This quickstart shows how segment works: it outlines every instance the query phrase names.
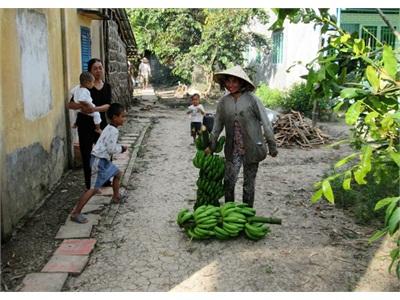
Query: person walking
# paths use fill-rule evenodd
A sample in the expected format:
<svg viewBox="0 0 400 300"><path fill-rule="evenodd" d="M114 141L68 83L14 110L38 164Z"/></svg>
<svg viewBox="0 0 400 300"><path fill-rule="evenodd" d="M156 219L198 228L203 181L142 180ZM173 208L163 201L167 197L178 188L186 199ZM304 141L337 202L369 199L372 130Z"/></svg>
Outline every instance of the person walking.
<svg viewBox="0 0 400 300"><path fill-rule="evenodd" d="M79 103L75 103L73 99L68 103L68 109L80 110L84 113L78 112L76 122L78 134L80 150L84 174L85 185L88 190L90 186L91 171L90 164L90 155L93 146L99 137L99 134L95 132L95 125L92 117L86 114L99 111L101 119L100 128L103 129L107 126L107 122L105 114L111 104L112 98L112 93L111 86L107 83L103 81L104 75L104 69L101 59L94 58L88 61L88 71L93 75L95 79L93 87L89 89L93 103L96 107L86 107ZM106 182L106 187L112 183Z"/></svg>
<svg viewBox="0 0 400 300"><path fill-rule="evenodd" d="M127 150L127 146L117 144L119 133L118 127L122 126L126 120L126 112L123 106L118 103L112 103L107 113L110 123L110 124L105 127L91 153L91 159L90 163L91 167L91 184L89 189L85 191L79 199L77 204L73 210L70 219L75 222L80 223L87 223L88 221L87 217L81 213L82 209L91 198L105 182L113 178L113 192L112 203L120 203L126 195L121 195L119 191L122 173L111 161L112 154L122 153Z"/></svg>
<svg viewBox="0 0 400 300"><path fill-rule="evenodd" d="M252 93L255 89L255 86L240 66L234 67L214 74L213 80L218 83L222 88L226 89L227 93L219 99L215 116L214 125L211 133L210 142L210 146L205 150L206 154L211 154L216 149L216 143L221 132L225 127L226 139L224 152L226 161L225 166L224 186L225 188L225 202L235 201L234 190L242 164L244 180L243 185L243 202L253 207L254 203L255 185L256 174L258 170L259 162L265 159L268 152L272 157L276 157L278 153L272 127L267 115L265 109L260 100Z"/></svg>
<svg viewBox="0 0 400 300"><path fill-rule="evenodd" d="M151 68L149 62L149 60L145 57L143 57L141 62L139 66L139 75L141 78L143 90L148 88L149 81L149 77L151 77Z"/></svg>

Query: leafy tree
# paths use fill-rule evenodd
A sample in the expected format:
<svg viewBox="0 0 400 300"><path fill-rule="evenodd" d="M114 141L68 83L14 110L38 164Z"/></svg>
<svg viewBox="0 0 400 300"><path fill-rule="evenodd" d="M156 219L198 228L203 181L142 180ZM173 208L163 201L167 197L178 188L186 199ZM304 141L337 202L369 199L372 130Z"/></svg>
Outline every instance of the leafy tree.
<svg viewBox="0 0 400 300"><path fill-rule="evenodd" d="M244 59L243 54L251 45L258 48L267 47L268 42L265 37L250 31L248 27L254 19L258 19L262 25L268 23L268 17L264 9L247 9L132 9L128 10L130 20L138 45L139 51L150 50L159 58L162 63L170 67L175 75L179 76L187 82L190 82L194 65L200 65L207 74L208 92L211 86L213 72L237 64L242 64Z"/></svg>
<svg viewBox="0 0 400 300"><path fill-rule="evenodd" d="M285 18L295 22L315 22L327 36L326 46L320 50L317 57L307 65L308 73L305 77L309 88L316 103L322 99L337 99L336 111L344 108L346 123L354 128L350 142L355 152L335 163L335 173L316 184L317 190L311 199L313 203L324 197L329 203L334 203L334 194L331 187L330 181L342 177L343 190L350 190L352 184L365 185L376 185L384 172L389 172L394 184L399 186L400 148L399 144L400 114L399 110L400 98L400 88L399 55L389 45L383 45L378 41L377 49L372 49L361 39L344 31L336 25L335 17L329 15L327 9L275 9L278 19L271 28L278 28L283 26ZM376 202L375 211L386 207L384 224L384 228L378 231L371 237L370 241L374 241L387 234L395 239L396 246L390 253L392 260L389 271L394 267L396 275L400 278L400 197L398 193ZM398 31L394 33L399 37Z"/></svg>

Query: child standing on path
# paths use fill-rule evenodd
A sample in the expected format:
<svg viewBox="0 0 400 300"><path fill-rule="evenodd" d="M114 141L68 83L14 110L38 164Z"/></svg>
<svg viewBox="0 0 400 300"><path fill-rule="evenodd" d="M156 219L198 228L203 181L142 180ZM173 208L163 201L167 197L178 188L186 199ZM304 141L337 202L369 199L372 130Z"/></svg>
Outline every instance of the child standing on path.
<svg viewBox="0 0 400 300"><path fill-rule="evenodd" d="M202 125L203 119L204 114L205 116L205 111L204 107L200 104L200 95L196 93L191 96L191 103L192 103L188 108L187 114L190 114L191 122L190 129L191 127L191 135L193 138L193 144L195 141L196 137L198 134Z"/></svg>
<svg viewBox="0 0 400 300"><path fill-rule="evenodd" d="M120 184L120 179L123 173L110 161L113 154L122 153L126 151L127 147L117 143L119 132L118 127L123 125L126 119L126 112L123 106L118 103L112 103L107 112L107 116L111 122L103 130L91 153L91 184L90 189L85 192L80 198L71 215L71 220L80 223L87 223L88 220L81 212L85 205L104 183L113 177L113 181L112 185L113 189L113 196L112 200L114 203L118 203L123 199L119 192Z"/></svg>
<svg viewBox="0 0 400 300"><path fill-rule="evenodd" d="M72 89L73 98L76 103L79 103L87 106L94 107L93 101L91 97L89 89L93 88L95 80L94 76L89 72L84 72L80 74L80 85L78 85ZM100 127L101 117L99 112L94 112L87 115L93 116L95 127L95 131L100 135L102 131ZM75 122L73 126L75 128L77 127Z"/></svg>

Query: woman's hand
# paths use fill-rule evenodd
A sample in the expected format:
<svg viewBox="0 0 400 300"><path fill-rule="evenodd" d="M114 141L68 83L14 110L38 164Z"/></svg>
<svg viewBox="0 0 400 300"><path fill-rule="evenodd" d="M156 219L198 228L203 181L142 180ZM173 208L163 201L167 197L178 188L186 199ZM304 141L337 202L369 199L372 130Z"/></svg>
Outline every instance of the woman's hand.
<svg viewBox="0 0 400 300"><path fill-rule="evenodd" d="M212 151L210 147L207 147L204 151L206 155L208 155L212 154Z"/></svg>
<svg viewBox="0 0 400 300"><path fill-rule="evenodd" d="M276 148L273 148L269 150L269 152L272 157L276 157L278 154L278 152Z"/></svg>
<svg viewBox="0 0 400 300"><path fill-rule="evenodd" d="M96 111L95 109L96 108L90 105L85 103L81 103L81 111L86 114L92 113Z"/></svg>

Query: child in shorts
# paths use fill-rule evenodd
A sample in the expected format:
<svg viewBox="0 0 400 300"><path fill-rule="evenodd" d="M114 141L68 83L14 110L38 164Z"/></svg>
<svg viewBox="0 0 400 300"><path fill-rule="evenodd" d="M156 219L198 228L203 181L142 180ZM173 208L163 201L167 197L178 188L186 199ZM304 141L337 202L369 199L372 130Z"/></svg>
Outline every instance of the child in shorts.
<svg viewBox="0 0 400 300"><path fill-rule="evenodd" d="M127 147L117 143L119 132L118 127L123 125L126 119L126 112L123 106L118 103L112 103L106 113L111 123L107 125L102 132L91 153L91 158L90 162L91 168L91 186L80 198L76 206L71 214L71 220L78 223L87 223L88 221L87 217L83 214L81 212L86 203L95 195L105 182L113 178L112 186L113 188L113 193L112 202L117 203L121 202L123 197L119 194L120 182L122 173L111 161L111 156L114 154L126 152Z"/></svg>
<svg viewBox="0 0 400 300"><path fill-rule="evenodd" d="M203 116L205 115L205 111L204 107L200 103L200 95L196 93L191 96L191 105L188 107L187 114L190 114L191 123L190 124L191 135L193 138L193 144L195 141L196 137L198 134L202 125L203 121Z"/></svg>

